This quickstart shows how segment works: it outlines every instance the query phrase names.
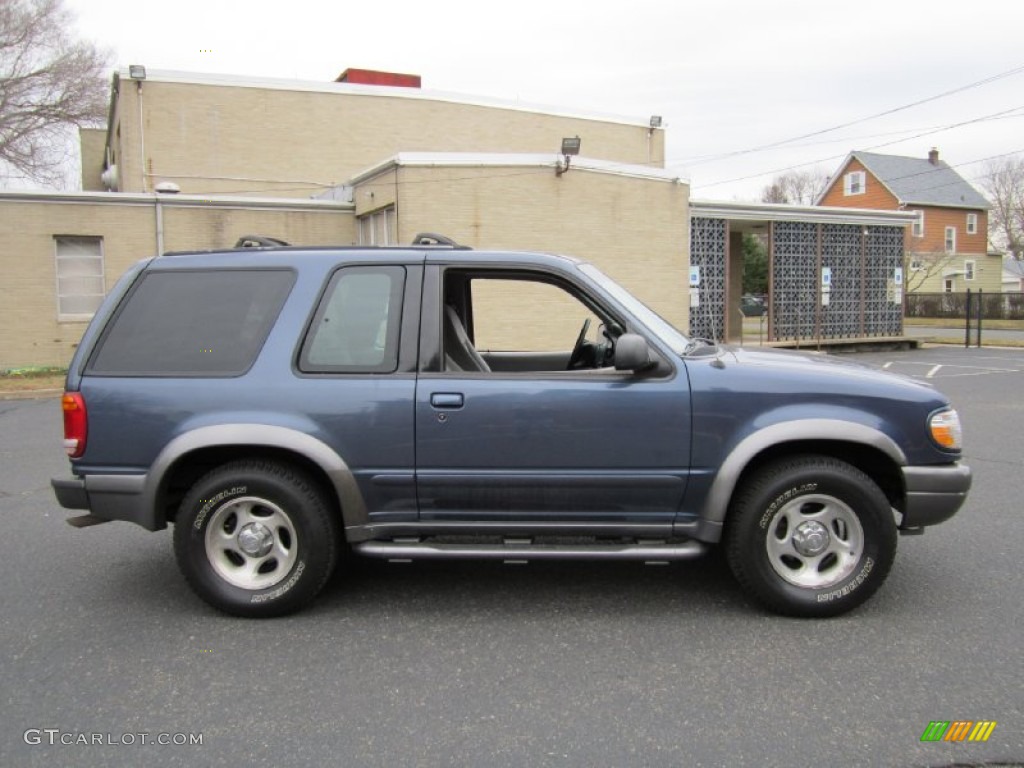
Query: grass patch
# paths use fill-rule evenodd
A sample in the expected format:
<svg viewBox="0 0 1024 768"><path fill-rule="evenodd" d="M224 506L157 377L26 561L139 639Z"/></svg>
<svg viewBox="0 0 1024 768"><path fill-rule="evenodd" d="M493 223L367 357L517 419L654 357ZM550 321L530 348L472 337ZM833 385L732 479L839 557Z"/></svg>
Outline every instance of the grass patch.
<svg viewBox="0 0 1024 768"><path fill-rule="evenodd" d="M1000 339L994 340L985 338L983 332L982 347L1005 347L1024 348L1024 341L1012 339ZM924 340L927 344L932 344L953 345L963 347L964 343L964 339L962 336L958 338L938 337L929 337ZM975 338L972 332L971 347L975 347Z"/></svg>
<svg viewBox="0 0 1024 768"><path fill-rule="evenodd" d="M965 324L964 318L928 318L904 317L904 326L953 328L963 328ZM998 330L1024 330L1024 320L984 319L982 323L983 329ZM976 319L972 319L971 327L976 329L977 323Z"/></svg>
<svg viewBox="0 0 1024 768"><path fill-rule="evenodd" d="M57 389L63 388L67 371L64 367L52 366L30 366L0 371L0 391L17 392Z"/></svg>

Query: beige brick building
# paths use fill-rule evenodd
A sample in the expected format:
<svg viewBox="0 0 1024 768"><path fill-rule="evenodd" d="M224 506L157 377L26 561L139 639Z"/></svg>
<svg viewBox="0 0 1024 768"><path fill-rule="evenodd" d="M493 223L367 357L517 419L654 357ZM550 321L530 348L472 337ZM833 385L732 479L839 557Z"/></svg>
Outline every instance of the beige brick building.
<svg viewBox="0 0 1024 768"><path fill-rule="evenodd" d="M687 324L688 185L664 169L664 132L650 121L586 115L403 88L345 83L318 84L151 72L132 78L127 70L114 76L108 128L81 132L83 193L0 192L0 233L3 237L4 300L0 309L0 370L18 366L66 364L95 307L124 270L137 259L172 250L230 247L242 235L258 232L296 244L399 244L424 231L440 232L472 247L559 251L593 261L682 328ZM559 151L562 138L580 136L582 150L565 173ZM180 194L157 194L171 183Z"/></svg>

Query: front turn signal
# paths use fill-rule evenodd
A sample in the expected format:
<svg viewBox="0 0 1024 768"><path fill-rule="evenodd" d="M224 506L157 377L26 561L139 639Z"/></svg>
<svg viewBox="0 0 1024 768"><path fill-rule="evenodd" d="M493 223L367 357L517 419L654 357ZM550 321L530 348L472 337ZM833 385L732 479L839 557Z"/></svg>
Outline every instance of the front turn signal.
<svg viewBox="0 0 1024 768"><path fill-rule="evenodd" d="M954 410L950 409L934 413L929 420L929 428L931 436L934 442L944 449L949 450L960 450L962 445L962 431L958 413Z"/></svg>

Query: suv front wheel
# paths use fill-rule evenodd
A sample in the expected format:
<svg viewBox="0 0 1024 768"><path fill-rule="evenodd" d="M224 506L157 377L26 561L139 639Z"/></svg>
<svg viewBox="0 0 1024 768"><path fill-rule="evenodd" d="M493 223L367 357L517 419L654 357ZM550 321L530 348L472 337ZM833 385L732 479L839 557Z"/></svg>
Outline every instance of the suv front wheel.
<svg viewBox="0 0 1024 768"><path fill-rule="evenodd" d="M891 567L896 551L896 529L891 506L879 487L860 470L844 462L825 456L800 456L767 465L754 474L738 494L731 509L725 533L726 555L731 569L742 586L758 600L780 614L810 617L836 616L861 604L881 586Z"/></svg>
<svg viewBox="0 0 1024 768"><path fill-rule="evenodd" d="M271 617L293 612L312 600L324 585L334 569L338 549L336 524L324 492L303 472L288 465L270 461L247 460L228 463L208 473L193 485L180 505L174 529L174 546L178 564L192 589L209 604L228 613L246 617Z"/></svg>

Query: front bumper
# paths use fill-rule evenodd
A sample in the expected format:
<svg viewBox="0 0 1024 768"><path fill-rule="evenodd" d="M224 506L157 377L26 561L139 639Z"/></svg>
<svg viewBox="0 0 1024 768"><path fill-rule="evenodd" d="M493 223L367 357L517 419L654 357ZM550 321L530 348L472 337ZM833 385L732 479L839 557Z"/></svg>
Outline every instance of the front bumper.
<svg viewBox="0 0 1024 768"><path fill-rule="evenodd" d="M972 477L969 467L957 462L949 465L929 466L910 466L902 468L906 497L900 529L911 529L934 525L948 520L960 509L971 486Z"/></svg>
<svg viewBox="0 0 1024 768"><path fill-rule="evenodd" d="M157 522L151 505L145 502L146 475L89 475L85 477L51 478L51 484L58 502L64 509L87 510L95 517L110 521L117 520L135 523L149 530L159 530L167 525Z"/></svg>

